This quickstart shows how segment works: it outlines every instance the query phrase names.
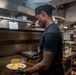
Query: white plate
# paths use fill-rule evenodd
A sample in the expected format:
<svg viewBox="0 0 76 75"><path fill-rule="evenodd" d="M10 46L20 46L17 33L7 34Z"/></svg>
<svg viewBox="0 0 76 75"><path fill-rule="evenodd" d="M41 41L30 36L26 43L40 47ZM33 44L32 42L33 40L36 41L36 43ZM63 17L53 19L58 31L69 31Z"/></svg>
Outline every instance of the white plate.
<svg viewBox="0 0 76 75"><path fill-rule="evenodd" d="M9 64L5 66L9 69L16 70L19 68L14 69L16 68L11 68L12 65L15 65L13 64L9 63L11 64ZM25 64L21 63L23 66L24 69L26 66ZM19 62L18 64L20 64Z"/></svg>

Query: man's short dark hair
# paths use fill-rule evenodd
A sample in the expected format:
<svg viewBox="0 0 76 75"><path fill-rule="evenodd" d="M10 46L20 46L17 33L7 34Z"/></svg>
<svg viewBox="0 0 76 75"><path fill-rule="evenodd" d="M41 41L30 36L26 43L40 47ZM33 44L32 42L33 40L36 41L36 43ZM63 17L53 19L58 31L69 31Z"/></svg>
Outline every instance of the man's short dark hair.
<svg viewBox="0 0 76 75"><path fill-rule="evenodd" d="M39 14L43 11L46 12L47 15L52 15L52 11L56 8L52 5L48 4L46 4L38 6L35 10L35 16Z"/></svg>

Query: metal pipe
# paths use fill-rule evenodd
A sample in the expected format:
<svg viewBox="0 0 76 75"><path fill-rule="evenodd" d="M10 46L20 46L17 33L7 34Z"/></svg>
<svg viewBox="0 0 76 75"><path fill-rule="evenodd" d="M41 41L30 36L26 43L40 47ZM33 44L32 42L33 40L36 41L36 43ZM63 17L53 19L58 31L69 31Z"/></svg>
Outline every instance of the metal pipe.
<svg viewBox="0 0 76 75"><path fill-rule="evenodd" d="M27 23L31 23L33 22L28 20L26 21L13 18L6 17L2 16L0 16L0 20L4 20L2 19L7 20L9 20L15 22L13 21L18 22L23 22Z"/></svg>

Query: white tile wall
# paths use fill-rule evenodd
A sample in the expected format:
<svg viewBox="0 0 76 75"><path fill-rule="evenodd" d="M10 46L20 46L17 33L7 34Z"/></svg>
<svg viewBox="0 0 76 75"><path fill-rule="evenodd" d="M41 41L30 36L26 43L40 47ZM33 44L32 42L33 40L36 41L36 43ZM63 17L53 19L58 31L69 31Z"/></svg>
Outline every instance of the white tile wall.
<svg viewBox="0 0 76 75"><path fill-rule="evenodd" d="M66 19L67 21L71 21L75 22L76 20L76 9L75 11L76 7L76 2L72 3L71 3L67 9L66 14Z"/></svg>
<svg viewBox="0 0 76 75"><path fill-rule="evenodd" d="M73 34L74 32L74 30L66 30L68 31L64 31L64 40L70 40L70 34Z"/></svg>

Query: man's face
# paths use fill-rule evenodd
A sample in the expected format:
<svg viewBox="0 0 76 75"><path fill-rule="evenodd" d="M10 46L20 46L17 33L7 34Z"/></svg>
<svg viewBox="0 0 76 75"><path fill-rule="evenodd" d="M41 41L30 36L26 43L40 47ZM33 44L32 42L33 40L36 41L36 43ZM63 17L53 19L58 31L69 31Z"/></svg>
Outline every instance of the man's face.
<svg viewBox="0 0 76 75"><path fill-rule="evenodd" d="M45 27L45 17L43 13L39 13L41 14L36 15L37 21L38 19L38 23L42 29L43 28Z"/></svg>

